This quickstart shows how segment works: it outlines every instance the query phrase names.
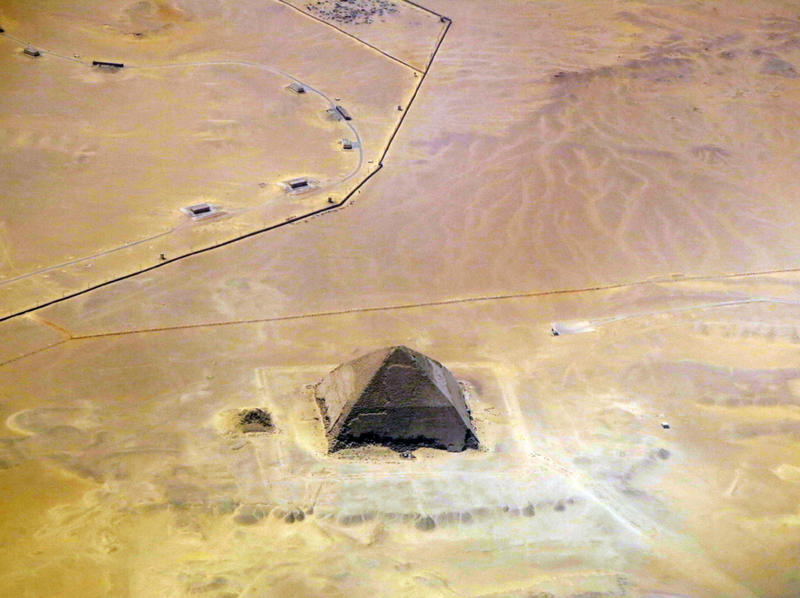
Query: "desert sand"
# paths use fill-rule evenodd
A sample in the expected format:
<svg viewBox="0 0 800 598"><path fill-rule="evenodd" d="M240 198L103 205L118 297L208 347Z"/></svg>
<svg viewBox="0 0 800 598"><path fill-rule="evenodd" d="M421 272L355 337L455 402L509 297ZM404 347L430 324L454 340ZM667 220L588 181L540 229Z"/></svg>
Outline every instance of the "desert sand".
<svg viewBox="0 0 800 598"><path fill-rule="evenodd" d="M79 4L12 2L3 8L2 61L9 93L4 94L2 200L7 209L1 233L0 298L4 317L148 268L166 261L338 205L375 170L407 106L422 79L421 72L280 2L270 2L259 22L268 31L297 31L269 45L246 12L210 6L182 9L155 3L102 3L94 8ZM205 202L219 207L219 216L194 223L180 209ZM418 33L414 43L433 48L444 25L428 13L436 29ZM281 184L301 176L315 182L308 193L287 195ZM355 118L349 123L332 118L326 110L342 104ZM122 70L92 67L94 60L124 63ZM28 43L44 53L36 59L22 53ZM297 81L309 91L296 95L286 88ZM356 72L343 76L342 65L356 65ZM343 139L353 141L352 151L343 150Z"/></svg>
<svg viewBox="0 0 800 598"><path fill-rule="evenodd" d="M53 50L131 62L258 59L341 100L370 141L362 178L384 163L340 208L171 263L0 322L0 497L0 594L15 596L274 598L279 597L661 598L794 597L800 594L800 297L796 140L800 131L800 10L795 3L723 0L714 3L426 0L425 36L409 31L418 9L401 3L370 22L325 24L317 10L275 2L94 3L83 0L25 3L0 4L0 24L9 34ZM410 346L447 366L463 390L480 446L458 454L423 447L409 456L378 446L330 453L314 388L333 368L382 347ZM174 89L156 77L123 69L115 81L161 89L135 109L163 115L135 147L212 159L203 139L166 136L192 115L163 118ZM329 141L297 145L278 174L334 177L350 165L334 146L341 122L298 118ZM37 255L33 239L53 226L15 195L5 221L6 255ZM258 128L226 132L225 179L204 167L210 185L247 181L251 171L236 156L259 156ZM194 72L198 88L228 76L231 87L259 88L234 109L248 120L261 92L296 107L297 96L250 74ZM70 273L57 283L20 287L2 308L15 312L94 282ZM179 182L137 219L137 232L166 227L186 187ZM56 263L64 243L119 243L76 215L71 239L49 240ZM52 168L59 159L45 142L4 148L15 168L27 168L22 151ZM238 415L259 409L271 416L268 430L246 431ZM31 141L39 119L9 116L11 100L3 96L3 122L16 122ZM104 275L136 273L137 264L125 256L104 264ZM0 55L1 64L49 69L47 59ZM207 244L239 233L202 227ZM2 82L14 94L31 83L26 77ZM437 14L451 19L444 35L433 27ZM85 80L59 79L79 96ZM263 126L280 131L280 120L266 114ZM442 44L427 68L432 38ZM6 55L22 49L0 38ZM388 153L380 155L403 117ZM64 130L81 124L67 114ZM214 110L193 95L198 110Z"/></svg>

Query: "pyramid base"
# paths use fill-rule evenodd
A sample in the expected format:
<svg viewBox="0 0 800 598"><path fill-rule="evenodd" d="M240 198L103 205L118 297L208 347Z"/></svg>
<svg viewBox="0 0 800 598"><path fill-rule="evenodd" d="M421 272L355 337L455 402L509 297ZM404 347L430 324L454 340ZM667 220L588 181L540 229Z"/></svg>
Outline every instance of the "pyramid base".
<svg viewBox="0 0 800 598"><path fill-rule="evenodd" d="M421 436L412 438L396 438L375 433L364 434L357 436L341 436L330 439L330 453L346 449L360 448L366 446L383 446L402 454L408 453L420 448L432 448L455 453L459 453L469 449L479 449L479 444L477 438L470 430L466 430L463 442L453 443L446 443L440 440Z"/></svg>

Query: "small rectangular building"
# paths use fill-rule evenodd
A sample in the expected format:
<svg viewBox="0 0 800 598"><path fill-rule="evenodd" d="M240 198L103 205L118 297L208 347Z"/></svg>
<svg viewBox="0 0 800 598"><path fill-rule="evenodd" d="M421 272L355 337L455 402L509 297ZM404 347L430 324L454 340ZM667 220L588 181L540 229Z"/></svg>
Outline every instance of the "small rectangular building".
<svg viewBox="0 0 800 598"><path fill-rule="evenodd" d="M288 89L298 94L302 94L306 93L306 88L301 84L297 82L294 82L288 86Z"/></svg>
<svg viewBox="0 0 800 598"><path fill-rule="evenodd" d="M351 140L347 139L342 139L341 143L344 150L352 150L354 146L353 142Z"/></svg>
<svg viewBox="0 0 800 598"><path fill-rule="evenodd" d="M340 105L336 105L335 107L335 111L340 115L340 117L346 121L348 121L352 120L352 117L346 109Z"/></svg>
<svg viewBox="0 0 800 598"><path fill-rule="evenodd" d="M305 177L300 177L289 180L285 180L277 184L287 193L291 195L298 195L319 188L320 184L318 180Z"/></svg>
<svg viewBox="0 0 800 598"><path fill-rule="evenodd" d="M124 63L119 63L103 61L93 61L91 65L102 68L116 69L120 69L124 67Z"/></svg>
<svg viewBox="0 0 800 598"><path fill-rule="evenodd" d="M194 219L198 219L208 217L220 213L220 209L216 206L208 203L201 203L193 205L181 209L182 212Z"/></svg>
<svg viewBox="0 0 800 598"><path fill-rule="evenodd" d="M291 180L286 183L291 190L295 190L302 189L309 187L310 184L307 178L297 178Z"/></svg>
<svg viewBox="0 0 800 598"><path fill-rule="evenodd" d="M29 46L30 47L26 47L23 51L24 54L31 57L39 57L41 54L40 50L37 49Z"/></svg>

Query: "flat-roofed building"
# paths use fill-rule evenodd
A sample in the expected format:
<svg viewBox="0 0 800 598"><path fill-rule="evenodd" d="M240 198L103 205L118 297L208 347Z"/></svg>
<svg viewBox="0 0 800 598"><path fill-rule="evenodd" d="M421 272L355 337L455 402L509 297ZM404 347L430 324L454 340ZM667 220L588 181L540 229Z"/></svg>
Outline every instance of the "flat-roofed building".
<svg viewBox="0 0 800 598"><path fill-rule="evenodd" d="M220 207L207 203L199 203L180 209L183 213L189 216L193 219L200 219L221 213Z"/></svg>
<svg viewBox="0 0 800 598"><path fill-rule="evenodd" d="M336 105L336 106L327 110L330 115L340 120L351 121L352 117L346 109L340 105Z"/></svg>
<svg viewBox="0 0 800 598"><path fill-rule="evenodd" d="M290 189L295 190L303 189L309 187L310 183L307 178L298 178L290 180L286 183Z"/></svg>
<svg viewBox="0 0 800 598"><path fill-rule="evenodd" d="M92 66L106 69L115 70L120 69L124 67L123 63L110 62L104 61L96 61L96 60L92 62Z"/></svg>

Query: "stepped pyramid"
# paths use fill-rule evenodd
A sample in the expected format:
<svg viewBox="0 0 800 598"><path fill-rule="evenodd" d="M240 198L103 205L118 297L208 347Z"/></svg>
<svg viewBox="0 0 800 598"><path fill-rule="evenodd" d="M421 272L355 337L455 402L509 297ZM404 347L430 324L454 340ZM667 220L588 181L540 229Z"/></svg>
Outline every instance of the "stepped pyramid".
<svg viewBox="0 0 800 598"><path fill-rule="evenodd" d="M460 388L452 374L438 362L404 346L397 346L377 350L338 367L322 380L317 389L317 399L323 414L331 451L366 444L382 444L399 451L405 451L424 446L459 452L469 448L477 448L478 444L467 406Z"/></svg>

